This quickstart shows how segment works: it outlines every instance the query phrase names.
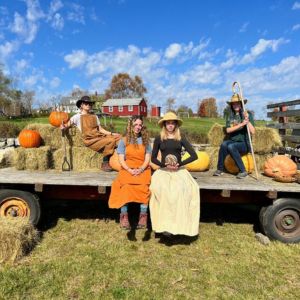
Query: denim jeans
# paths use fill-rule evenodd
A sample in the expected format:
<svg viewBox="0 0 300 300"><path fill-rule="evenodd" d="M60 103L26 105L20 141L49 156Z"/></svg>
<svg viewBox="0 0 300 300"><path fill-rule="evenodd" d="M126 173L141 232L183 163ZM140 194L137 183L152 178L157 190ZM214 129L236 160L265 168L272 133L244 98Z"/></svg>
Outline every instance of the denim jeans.
<svg viewBox="0 0 300 300"><path fill-rule="evenodd" d="M227 155L230 154L240 171L241 172L246 172L245 167L242 161L241 156L242 155L248 153L250 149L249 145L245 142L236 142L229 140L225 140L221 145L219 151L218 162L217 169L221 171L224 171L224 161Z"/></svg>

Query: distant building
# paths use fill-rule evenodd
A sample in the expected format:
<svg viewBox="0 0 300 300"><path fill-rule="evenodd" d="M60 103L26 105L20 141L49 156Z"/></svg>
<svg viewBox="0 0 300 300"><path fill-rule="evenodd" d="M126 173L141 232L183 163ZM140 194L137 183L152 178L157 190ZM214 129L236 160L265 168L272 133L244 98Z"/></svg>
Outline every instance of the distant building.
<svg viewBox="0 0 300 300"><path fill-rule="evenodd" d="M70 96L65 96L61 98L61 104L59 105L59 109L68 113L74 113L79 112L79 110L76 105L76 103L78 99L74 97Z"/></svg>
<svg viewBox="0 0 300 300"><path fill-rule="evenodd" d="M151 117L160 117L161 115L161 107L154 105L152 105L151 108Z"/></svg>
<svg viewBox="0 0 300 300"><path fill-rule="evenodd" d="M104 102L102 106L102 109L103 113L107 113L112 115L115 116L124 116L138 115L147 116L147 104L144 98L129 98L125 99L109 99Z"/></svg>

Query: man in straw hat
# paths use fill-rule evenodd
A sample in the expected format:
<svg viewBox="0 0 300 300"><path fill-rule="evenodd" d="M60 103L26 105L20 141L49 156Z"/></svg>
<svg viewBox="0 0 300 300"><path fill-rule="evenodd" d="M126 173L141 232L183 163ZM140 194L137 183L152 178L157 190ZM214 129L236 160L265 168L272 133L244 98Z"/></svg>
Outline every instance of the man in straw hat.
<svg viewBox="0 0 300 300"><path fill-rule="evenodd" d="M247 125L249 126L249 130L251 134L255 133L254 123L252 114L249 112L244 112L242 109L242 105L241 100L239 94L234 93L230 101L226 102L229 106L229 112L226 116L226 132L228 135L228 139L223 142L220 147L218 159L217 169L213 175L216 176L220 176L224 174L224 161L227 155L231 155L232 159L235 161L236 165L239 169L239 173L237 174L237 178L241 179L245 178L248 174L242 160L240 156L250 152L250 147L248 134L247 129ZM247 103L246 98L243 103Z"/></svg>
<svg viewBox="0 0 300 300"><path fill-rule="evenodd" d="M112 169L109 164L109 158L113 153L116 146L116 142L120 139L120 134L110 132L101 127L98 117L90 111L94 103L89 96L84 96L76 102L76 106L80 109L80 112L76 114L71 118L67 124L62 124L60 129L64 130L74 125L81 131L84 144L93 150L98 152L103 150L103 162L101 166L102 170L107 172L112 171Z"/></svg>

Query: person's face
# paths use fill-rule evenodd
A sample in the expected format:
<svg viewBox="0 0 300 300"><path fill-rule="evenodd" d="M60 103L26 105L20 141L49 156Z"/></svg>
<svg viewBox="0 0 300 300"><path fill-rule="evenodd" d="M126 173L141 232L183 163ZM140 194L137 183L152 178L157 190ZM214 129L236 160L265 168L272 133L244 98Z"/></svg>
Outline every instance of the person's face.
<svg viewBox="0 0 300 300"><path fill-rule="evenodd" d="M141 132L143 125L143 124L142 120L138 119L136 120L132 123L134 133L137 134L139 134Z"/></svg>
<svg viewBox="0 0 300 300"><path fill-rule="evenodd" d="M82 102L81 107L82 109L88 111L92 108L92 104L88 102Z"/></svg>
<svg viewBox="0 0 300 300"><path fill-rule="evenodd" d="M167 132L172 133L175 129L177 122L173 120L169 120L171 121L167 121L166 120L165 125Z"/></svg>
<svg viewBox="0 0 300 300"><path fill-rule="evenodd" d="M232 107L235 112L239 112L241 109L241 103L240 102L236 102L232 104Z"/></svg>

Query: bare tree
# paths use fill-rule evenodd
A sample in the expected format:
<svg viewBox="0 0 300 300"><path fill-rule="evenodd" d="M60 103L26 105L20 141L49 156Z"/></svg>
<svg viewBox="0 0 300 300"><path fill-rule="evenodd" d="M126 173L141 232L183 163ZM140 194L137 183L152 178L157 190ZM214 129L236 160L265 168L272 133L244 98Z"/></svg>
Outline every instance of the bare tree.
<svg viewBox="0 0 300 300"><path fill-rule="evenodd" d="M21 96L21 102L23 106L25 114L32 114L32 107L35 99L35 92L33 91L24 91Z"/></svg>
<svg viewBox="0 0 300 300"><path fill-rule="evenodd" d="M175 98L171 98L171 97L167 99L166 102L165 107L166 105L166 111L170 111L174 110L174 107L176 100Z"/></svg>

